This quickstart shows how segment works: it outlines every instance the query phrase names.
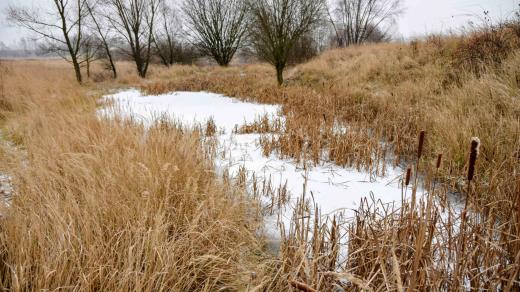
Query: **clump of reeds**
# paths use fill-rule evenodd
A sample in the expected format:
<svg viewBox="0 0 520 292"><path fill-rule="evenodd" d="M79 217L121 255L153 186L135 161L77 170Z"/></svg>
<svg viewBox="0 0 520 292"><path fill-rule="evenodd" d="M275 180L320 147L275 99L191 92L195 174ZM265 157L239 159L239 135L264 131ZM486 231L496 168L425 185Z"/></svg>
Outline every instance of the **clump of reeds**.
<svg viewBox="0 0 520 292"><path fill-rule="evenodd" d="M214 136L217 132L217 127L213 119L214 118L211 118L207 120L205 128L205 136Z"/></svg>
<svg viewBox="0 0 520 292"><path fill-rule="evenodd" d="M385 205L380 202L363 199L354 218L348 219L334 216L328 218L318 217L319 210L310 208L304 198L298 201L290 231L285 234L281 252L284 263L280 270L288 275L288 281L284 283L282 278L273 287L292 287L314 291L330 290L339 287L343 289L385 290L424 289L458 290L463 289L509 290L520 288L518 280L518 263L516 259L520 258L520 251L515 243L520 237L507 231L516 224L514 218L504 221L499 215L500 204L493 204L481 209L477 204L470 213L460 207L446 206L441 198L448 198L449 188L435 189L435 184L429 184L415 203L404 199L399 206ZM472 139L469 164L474 166L479 145L478 139ZM404 185L408 186L412 181L411 166L406 171ZM441 166L443 154L438 154L432 167L438 170ZM515 205L501 211L516 213ZM424 176L432 175L434 171L423 169ZM424 180L437 179L425 176ZM290 269L294 266L307 268Z"/></svg>

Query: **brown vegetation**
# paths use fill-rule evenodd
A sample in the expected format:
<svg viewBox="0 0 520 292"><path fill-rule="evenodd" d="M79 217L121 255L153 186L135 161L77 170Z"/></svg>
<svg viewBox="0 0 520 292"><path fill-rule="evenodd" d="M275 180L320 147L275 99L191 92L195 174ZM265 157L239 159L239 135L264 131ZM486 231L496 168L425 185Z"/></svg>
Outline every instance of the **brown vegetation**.
<svg viewBox="0 0 520 292"><path fill-rule="evenodd" d="M2 171L12 176L16 193L0 224L0 287L11 290L69 289L74 290L174 290L178 291L197 290L214 291L219 289L244 290L253 271L261 273L257 258L262 256L260 241L254 235L260 218L256 216L254 205L232 186L223 184L215 177L212 164L196 132L179 131L174 124L163 120L145 134L142 126L130 121L100 119L95 115L97 97L103 88L78 86L67 68L60 63L19 61L6 64L9 74L3 76L7 92L2 101L4 133L17 147L19 151L2 151Z"/></svg>
<svg viewBox="0 0 520 292"><path fill-rule="evenodd" d="M53 63L23 62L6 64L9 73L3 78L5 93L0 104L5 134L20 150L2 154L2 170L13 176L17 194L7 215L0 223L1 285L14 290L64 287L111 290L235 290L254 289L270 291L328 291L341 286L345 291L368 290L439 289L462 290L464 284L475 289L518 289L520 254L520 187L519 164L520 152L519 51L513 46L493 65L480 60L478 74L460 65L465 56L476 54L469 38L431 38L409 44L381 44L329 51L311 61L290 70L286 86L278 87L269 67L261 64L226 68L175 66L168 68L150 67L150 80L139 79L122 63L118 82L99 80L81 87L74 83L68 70ZM95 116L97 97L108 88L133 85L154 94L177 90L208 90L251 101L282 104L283 119L261 119L238 130L244 132L260 132L265 155L274 152L308 166L324 160L383 174L382 162L390 159L400 165L411 164L403 178L403 200L401 209L364 199L355 218L323 217L304 192L298 201L292 225L283 234L279 257L267 256L262 239L256 235L262 213L256 198L261 195L272 197L271 212L288 199L284 187L253 181L253 196L244 195L245 176L219 180L212 170L211 139L201 139L202 131L180 131L174 124L160 120L145 136L143 127L131 121L100 119ZM461 209L452 208L462 199L467 195L466 206ZM480 137L479 147L469 146L473 136ZM204 133L214 135L214 124L208 123Z"/></svg>

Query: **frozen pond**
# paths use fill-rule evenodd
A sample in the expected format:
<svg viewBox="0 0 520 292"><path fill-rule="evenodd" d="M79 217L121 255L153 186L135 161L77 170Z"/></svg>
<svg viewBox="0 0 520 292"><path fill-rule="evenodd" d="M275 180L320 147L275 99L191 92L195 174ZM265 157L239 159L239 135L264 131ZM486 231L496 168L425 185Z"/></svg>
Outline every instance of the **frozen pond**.
<svg viewBox="0 0 520 292"><path fill-rule="evenodd" d="M288 207L281 212L281 221L288 222L292 214L291 204L305 192L306 197L320 208L322 215L340 212L346 217L352 216L363 197L372 197L385 203L401 203L402 189L399 183L403 170L386 164L385 176L375 178L368 173L324 162L317 166L304 168L293 161L281 159L275 154L264 156L259 141L260 134L232 134L234 129L263 115L276 116L280 110L279 106L255 104L243 102L217 94L201 92L177 92L154 96L144 96L137 90L127 90L105 97L115 102L122 115L132 117L142 121L145 125L164 115L179 121L184 125L205 124L211 117L219 130L218 137L219 144L216 165L219 170L228 168L231 176L236 175L241 168L246 170L248 179L252 177L254 173L257 180L269 179L272 186L286 185L291 199ZM277 216L267 216L268 231L275 233L276 227Z"/></svg>

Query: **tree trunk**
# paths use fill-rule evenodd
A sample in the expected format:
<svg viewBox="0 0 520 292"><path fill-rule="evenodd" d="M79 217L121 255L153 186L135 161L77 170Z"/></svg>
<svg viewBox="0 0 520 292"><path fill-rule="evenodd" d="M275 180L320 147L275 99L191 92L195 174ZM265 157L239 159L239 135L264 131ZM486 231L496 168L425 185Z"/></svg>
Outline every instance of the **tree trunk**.
<svg viewBox="0 0 520 292"><path fill-rule="evenodd" d="M117 77L117 70L114 62L110 52L109 51L108 56L109 61L113 74L113 79L116 79Z"/></svg>
<svg viewBox="0 0 520 292"><path fill-rule="evenodd" d="M90 15L96 26L96 28L103 42L103 45L109 61L113 74L113 78L116 79L117 77L117 72L110 48L107 41L106 37L103 33L99 24L95 16L90 5L86 1L86 6L90 14Z"/></svg>
<svg viewBox="0 0 520 292"><path fill-rule="evenodd" d="M90 79L90 61L91 63L90 59L87 59L86 64L86 68L87 78Z"/></svg>
<svg viewBox="0 0 520 292"><path fill-rule="evenodd" d="M80 66L75 55L71 55L72 59L73 66L75 71L76 79L80 84L82 83L82 79Z"/></svg>
<svg viewBox="0 0 520 292"><path fill-rule="evenodd" d="M146 74L144 66L144 62L141 57L139 53L135 53L134 56L135 62L139 77L144 78L145 78Z"/></svg>
<svg viewBox="0 0 520 292"><path fill-rule="evenodd" d="M278 84L279 86L283 85L284 81L283 76L284 66L282 65L277 65L276 68L277 78Z"/></svg>
<svg viewBox="0 0 520 292"><path fill-rule="evenodd" d="M113 74L113 79L116 79L117 77L117 71L114 60L112 56L112 52L111 52L108 44L105 37L103 37L100 31L100 35L102 36L103 43L104 48L107 55L108 60Z"/></svg>

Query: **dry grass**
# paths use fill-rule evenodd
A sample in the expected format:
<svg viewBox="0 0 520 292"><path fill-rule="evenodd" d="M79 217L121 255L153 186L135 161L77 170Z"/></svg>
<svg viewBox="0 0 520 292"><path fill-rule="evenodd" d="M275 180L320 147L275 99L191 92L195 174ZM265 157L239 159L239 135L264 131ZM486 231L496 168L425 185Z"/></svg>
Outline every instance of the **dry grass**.
<svg viewBox="0 0 520 292"><path fill-rule="evenodd" d="M283 104L284 119L266 122L264 117L254 124L242 127L241 132L263 132L262 143L265 155L275 151L283 157L291 157L300 162L332 160L341 165L363 169L381 175L380 162L390 157L400 166L415 160L417 135L421 129L428 133L421 162L413 169L421 171L425 181L437 181L445 194L433 195L432 202L422 201L423 207L415 209L415 204L407 203L396 213L365 207L360 212L364 215L357 218L340 233L350 239L360 237L363 244L348 243L354 246L356 255L365 255L356 264L354 255L344 267L348 276L374 282L373 289L395 289L402 286L412 289L427 286L460 289L464 283L475 288L488 284L501 289L518 286L518 229L520 128L519 75L520 51L512 45L500 57L500 62L483 59L471 59L472 64L478 63L478 74L460 65L460 59L474 51L468 45L472 38L444 38L432 36L425 41L408 44L388 44L364 46L326 52L318 58L291 70L288 85L276 89L270 68L259 65L221 69L182 67L156 73L159 80L141 86L150 93L160 93L172 90L210 90L252 101ZM329 265L311 269L323 256L314 254L313 224L295 221L296 231L287 237L287 246L291 251L282 256L284 263L280 273L322 289L332 283L325 275L332 270ZM482 145L475 178L472 183L471 216L463 220L456 214L448 215L450 222L438 227L441 216L437 209L445 209L449 191L463 198L467 194L468 142L472 136L479 136ZM396 226L407 226L397 241L392 233ZM435 169L431 168L440 153L443 159L442 167ZM276 282L278 289L289 289L288 282ZM465 232L458 233L460 222L467 220ZM500 31L498 37L516 37L511 33ZM416 246L423 246L428 250L418 255ZM391 281L392 272L397 280L388 287L382 285ZM316 213L301 214L301 218L312 218ZM379 261L396 264L385 267ZM295 236L301 232L311 232L305 236ZM415 256L420 262L406 261ZM426 188L426 194L434 193L432 189ZM396 246L386 249L394 241ZM454 259L458 261L453 270Z"/></svg>
<svg viewBox="0 0 520 292"><path fill-rule="evenodd" d="M434 179L438 164L432 164L424 171L429 174L424 178L424 191L419 199L417 172L410 195L403 187L404 199L399 208L368 199L362 200L354 218L343 218L340 214L331 218L319 216L319 209L314 210L310 200L301 199L281 250L282 265L280 269L288 278L304 284L314 291L332 291L339 288L348 291L421 291L426 290L471 291L515 291L519 288L520 254L520 228L519 199L510 203L499 201L482 205L470 195L488 190L484 187L468 187L469 198L462 209L452 207L455 203L446 186L440 185ZM280 291L287 288L292 282L278 281ZM469 170L468 183L473 178ZM520 191L517 185L516 192Z"/></svg>
<svg viewBox="0 0 520 292"><path fill-rule="evenodd" d="M142 85L145 90L154 94L175 90L210 90L251 101L282 104L285 121L270 121L271 125L266 127L263 120L243 128L244 132L258 131L265 134L264 141L265 154L276 150L280 155L301 160L304 156L312 161L331 160L338 164L373 171L383 157L394 157L396 165L404 163L412 157L417 133L424 129L431 135L423 155L432 160L441 152L446 163L440 171L443 179L454 188L464 176L467 158L466 140L478 135L483 145L479 176L481 182L491 186L490 193L480 194L483 199L499 196L511 202L516 196L509 187L511 175L518 161L520 124L519 79L520 51L514 50L505 57L498 68L492 66L479 76L459 69L455 64L458 48L465 45L466 39L430 37L427 41L411 44L387 44L363 46L326 52L316 59L292 69L289 73L288 85L282 88L275 87L270 67L260 65L226 68L211 68L179 67L155 72L153 81Z"/></svg>
<svg viewBox="0 0 520 292"><path fill-rule="evenodd" d="M86 94L97 88L77 86L66 68L45 62L7 63L9 74L5 75L4 117L5 133L17 143L19 151L2 156L2 170L12 176L17 190L11 206L1 219L0 248L0 287L14 291L49 289L88 290L166 290L187 291L244 290L249 283L251 272L262 273L258 262L263 253L255 233L259 220L253 204L234 186L224 184L215 177L211 160L197 132L181 131L168 121L162 121L145 133L142 126L128 121L98 119L95 114L97 96Z"/></svg>
<svg viewBox="0 0 520 292"><path fill-rule="evenodd" d="M151 68L149 80L137 79L130 64L121 64L119 81L111 81L99 71L85 87L76 86L63 63L22 62L3 64L0 111L6 137L17 145L18 151L4 150L1 169L13 176L17 194L7 216L2 219L0 243L2 287L13 290L51 289L61 287L88 290L201 290L330 291L339 287L347 291L425 290L430 289L462 290L464 285L473 289L512 290L519 288L520 237L520 120L519 83L520 51L512 45L493 65L477 58L478 74L460 62L480 40L431 36L428 40L409 44L381 44L330 51L288 72L288 85L278 88L271 68L261 64L223 68L183 66ZM272 214L289 199L285 186L248 179L243 170L236 178L217 179L212 164L214 141L209 137L216 132L211 122L202 130L182 131L167 121L160 121L145 134L143 127L130 121L97 119L95 115L97 97L109 88L136 86L154 95L175 90L213 91L251 101L282 104L284 119L261 119L237 130L262 133L261 143L265 154L274 152L307 165L325 160L370 171L375 175L383 174L386 159L402 166L411 163L410 176L401 183L413 186L399 209L364 200L355 218L322 217L305 195L299 199L290 231L284 234L279 256L274 259L265 255L264 242L255 234L265 211ZM468 180L469 140L476 135L482 141L471 184ZM453 208L452 197L469 197L462 213ZM272 203L261 212L257 197L270 196ZM416 145L422 129L427 134L419 152ZM248 197L243 186L253 185Z"/></svg>

